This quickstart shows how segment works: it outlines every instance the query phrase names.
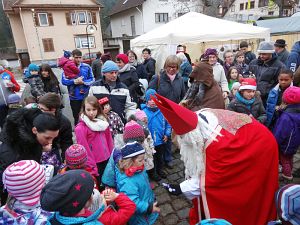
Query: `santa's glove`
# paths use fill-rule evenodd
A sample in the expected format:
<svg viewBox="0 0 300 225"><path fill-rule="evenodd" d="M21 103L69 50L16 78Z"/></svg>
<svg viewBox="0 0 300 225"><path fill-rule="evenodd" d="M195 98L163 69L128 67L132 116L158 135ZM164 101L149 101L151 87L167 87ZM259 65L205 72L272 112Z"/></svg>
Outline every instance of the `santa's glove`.
<svg viewBox="0 0 300 225"><path fill-rule="evenodd" d="M181 185L175 184L162 183L163 187L171 194L175 195L179 195L183 193L182 192L180 186Z"/></svg>

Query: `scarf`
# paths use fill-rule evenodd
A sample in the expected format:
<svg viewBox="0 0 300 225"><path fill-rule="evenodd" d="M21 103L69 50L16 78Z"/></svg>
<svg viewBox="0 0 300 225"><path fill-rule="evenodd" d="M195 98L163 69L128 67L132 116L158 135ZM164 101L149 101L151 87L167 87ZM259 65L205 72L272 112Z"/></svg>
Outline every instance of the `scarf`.
<svg viewBox="0 0 300 225"><path fill-rule="evenodd" d="M171 81L172 82L173 82L176 76L176 74L172 75L170 75L167 73L166 73L169 78Z"/></svg>
<svg viewBox="0 0 300 225"><path fill-rule="evenodd" d="M119 69L119 73L124 73L122 72L130 71L131 67L131 65L129 64L125 64L125 66L123 68Z"/></svg>
<svg viewBox="0 0 300 225"><path fill-rule="evenodd" d="M136 59L134 62L130 63L129 64L134 67L137 67L138 65L138 63Z"/></svg>
<svg viewBox="0 0 300 225"><path fill-rule="evenodd" d="M238 91L236 94L236 99L243 104L247 106L246 107L250 110L251 110L251 107L255 100L255 96L253 99L249 100L245 99L243 96L242 97Z"/></svg>
<svg viewBox="0 0 300 225"><path fill-rule="evenodd" d="M144 165L138 167L134 166L133 166L127 169L125 169L125 174L129 177L133 176L135 173L138 173L143 171L144 169Z"/></svg>
<svg viewBox="0 0 300 225"><path fill-rule="evenodd" d="M83 122L93 131L104 131L108 128L109 124L108 123L104 118L100 116L100 117L93 119L95 120L90 120L86 115L82 114L81 115L80 117Z"/></svg>
<svg viewBox="0 0 300 225"><path fill-rule="evenodd" d="M104 210L104 205L102 205L99 209L90 216L86 218L84 217L67 217L63 216L58 212L56 212L50 219L49 217L49 221L53 220L57 220L59 223L64 224L77 224L90 225L94 225L101 224L98 220ZM52 223L47 223L50 224Z"/></svg>

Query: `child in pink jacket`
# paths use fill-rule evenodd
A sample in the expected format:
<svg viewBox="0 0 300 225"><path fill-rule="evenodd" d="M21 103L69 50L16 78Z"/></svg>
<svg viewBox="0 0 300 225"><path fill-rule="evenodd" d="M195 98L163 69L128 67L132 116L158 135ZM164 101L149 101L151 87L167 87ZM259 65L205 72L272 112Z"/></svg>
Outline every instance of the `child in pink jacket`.
<svg viewBox="0 0 300 225"><path fill-rule="evenodd" d="M64 53L63 57L59 58L58 61L58 66L63 69L65 76L68 79L75 79L79 77L80 70L79 69L76 65L74 61L70 59L72 53L69 51L65 51L64 49ZM70 94L69 92L70 95L74 95L74 90L73 89L69 90Z"/></svg>
<svg viewBox="0 0 300 225"><path fill-rule="evenodd" d="M75 132L77 143L85 147L88 155L87 164L88 167L91 168L91 173L98 178L99 183L100 183L102 175L113 149L113 141L109 127L109 125L102 114L102 111L98 102L97 98L93 96L90 96L85 99L83 103L79 122L75 128Z"/></svg>

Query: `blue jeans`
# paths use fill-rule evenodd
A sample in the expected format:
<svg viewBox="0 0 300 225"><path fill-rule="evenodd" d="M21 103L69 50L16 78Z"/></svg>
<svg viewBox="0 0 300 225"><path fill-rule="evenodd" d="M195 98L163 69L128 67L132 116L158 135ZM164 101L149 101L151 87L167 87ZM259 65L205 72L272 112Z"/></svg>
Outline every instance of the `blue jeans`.
<svg viewBox="0 0 300 225"><path fill-rule="evenodd" d="M171 139L168 139L167 143L166 141L166 148L164 152L163 159L164 157L164 162L166 163L170 163L172 160L172 143Z"/></svg>

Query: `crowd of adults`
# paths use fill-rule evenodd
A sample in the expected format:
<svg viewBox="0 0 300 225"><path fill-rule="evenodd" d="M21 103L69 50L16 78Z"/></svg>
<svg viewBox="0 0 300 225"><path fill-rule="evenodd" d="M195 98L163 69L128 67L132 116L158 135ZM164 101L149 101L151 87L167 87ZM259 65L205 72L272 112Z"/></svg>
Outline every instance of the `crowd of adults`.
<svg viewBox="0 0 300 225"><path fill-rule="evenodd" d="M217 49L209 48L193 64L185 45L178 45L176 54L167 57L162 69L156 68L156 60L152 58L150 48L145 48L142 52L143 62L141 63L136 53L131 50L126 53L121 53L116 56L115 63L111 58L110 54L97 53L97 59L92 62L91 66L82 62L82 52L76 49L71 52L65 52L60 66L63 70L61 84L68 88L69 100L74 120L76 138L78 143L89 149L90 155L98 148L107 153L101 161L91 162L88 154L88 164L94 165L91 174L95 175L100 189L101 189L101 178L112 154L113 146L113 138L126 129L127 123L137 116L137 111L148 106L147 118L153 112L157 113L155 107L151 107L151 97L156 93L195 112L203 108L226 109L249 115L268 127L272 132L276 127L276 123L284 109L284 105L295 104L296 111L299 115L300 92L286 92L291 86L300 86L300 40L293 45L291 52L287 52L285 40L279 39L274 43L262 41L257 49L258 57L250 50L247 41L241 41L238 51L226 50L221 60ZM0 124L1 128L0 163L0 181L1 205L6 206L7 195L10 203L11 194L4 191L7 181L2 181L2 175L10 165L21 160L33 160L41 164L53 165L54 174L58 173L64 161L69 147L73 145L73 137L71 121L62 113L63 104L60 83L48 64L37 65L31 64L25 77L31 88L31 95L26 97L21 103L21 98L15 93L20 92L20 86L10 71L0 65ZM158 147L154 149L163 155L158 159L154 158L155 164L160 166L161 160L165 167L172 168L176 166L172 164L172 142L171 133L162 136L164 150ZM284 172L283 179L291 184L293 177L291 165L295 151L290 157L281 154L280 162ZM160 210L153 201L143 212L151 219L155 220L151 213L156 213ZM89 129L95 131L106 131L105 137L99 136L100 141L93 145L90 140L95 133L88 131L84 132ZM109 108L107 112L114 112L113 117L122 128L116 131L115 123L105 113L107 103ZM152 180L158 181L166 175L159 170L157 174L148 174ZM136 221L129 224L142 224L143 219L136 217ZM148 120L148 127L150 131L152 122ZM299 167L293 175L298 177ZM12 197L18 200L20 194ZM282 101L285 91L287 96ZM299 146L298 142L294 141L295 146ZM145 94L146 89L152 93ZM62 224L57 221L51 224ZM54 211L61 209L53 207ZM150 132L155 143L154 135ZM71 70L75 64L75 71ZM12 206L10 212L14 211Z"/></svg>

